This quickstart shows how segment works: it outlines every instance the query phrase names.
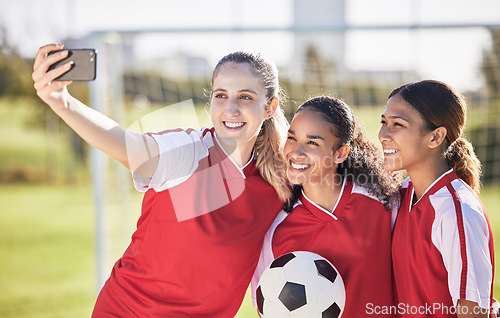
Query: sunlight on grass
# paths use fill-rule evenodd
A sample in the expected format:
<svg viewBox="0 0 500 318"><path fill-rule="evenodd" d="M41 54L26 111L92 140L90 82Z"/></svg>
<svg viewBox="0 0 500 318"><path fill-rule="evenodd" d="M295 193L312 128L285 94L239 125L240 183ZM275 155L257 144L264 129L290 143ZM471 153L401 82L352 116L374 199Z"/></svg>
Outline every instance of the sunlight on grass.
<svg viewBox="0 0 500 318"><path fill-rule="evenodd" d="M64 157L66 142L63 137L57 141L49 141L57 145L56 150L62 182L42 183L19 183L0 184L0 260L0 287L2 294L0 301L0 317L10 318L89 317L97 295L95 232L95 213L93 191L89 181L89 172L75 167L84 178L73 183L64 182L67 169L63 165L68 161ZM31 129L25 125L26 107L10 107L0 98L0 174L17 165L25 171L43 175L46 164L47 143L44 129ZM110 163L108 180L115 188L124 187L113 191L108 189L105 202L107 236L106 265L108 269L122 254L129 242L139 216L142 194L131 189L130 173L122 165ZM486 186L483 190L481 197L488 212L495 240L500 245L500 195L500 186ZM378 145L377 135L384 106L355 108L354 113L365 126L368 136ZM258 317L248 291L236 318ZM500 298L500 271L497 265L494 295ZM496 264L500 264L498 254Z"/></svg>

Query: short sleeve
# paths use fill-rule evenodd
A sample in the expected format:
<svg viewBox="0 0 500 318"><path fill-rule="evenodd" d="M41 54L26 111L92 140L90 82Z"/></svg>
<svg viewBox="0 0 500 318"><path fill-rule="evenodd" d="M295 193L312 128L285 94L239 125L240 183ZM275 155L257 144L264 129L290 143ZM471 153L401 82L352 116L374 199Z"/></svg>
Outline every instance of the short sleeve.
<svg viewBox="0 0 500 318"><path fill-rule="evenodd" d="M464 298L470 301L477 302L481 308L489 308L493 270L490 253L489 243L490 241L488 224L480 203L473 195L461 195L457 205L450 196L440 202L432 202L436 212L436 219L433 225L432 234L432 240L443 257L443 261L448 273L448 286L455 306L458 300Z"/></svg>
<svg viewBox="0 0 500 318"><path fill-rule="evenodd" d="M151 179L133 173L133 179L135 187L138 191L144 192L152 188L157 192L159 192L175 186L187 180L194 172L197 168L200 160L208 156L208 149L202 137L202 132L193 129L185 130L167 131L159 133L154 133L150 134L157 143L159 151L159 161L157 169Z"/></svg>

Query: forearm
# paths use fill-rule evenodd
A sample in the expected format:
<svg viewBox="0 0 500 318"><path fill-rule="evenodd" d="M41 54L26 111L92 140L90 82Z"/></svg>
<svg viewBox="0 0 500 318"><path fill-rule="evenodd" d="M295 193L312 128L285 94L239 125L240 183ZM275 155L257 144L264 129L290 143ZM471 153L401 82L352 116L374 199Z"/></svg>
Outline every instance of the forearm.
<svg viewBox="0 0 500 318"><path fill-rule="evenodd" d="M79 135L91 145L101 150L123 164L131 170L137 172L146 177L151 177L155 171L158 163L158 147L153 138L148 135L126 131L117 123L103 114L83 104L68 93L67 87L72 81L55 81L57 77L63 74L71 68L71 63L67 63L52 70L48 71L49 66L67 56L67 50L54 54L48 54L53 51L62 49L62 45L50 44L40 48L35 59L32 76L37 94L47 105Z"/></svg>
<svg viewBox="0 0 500 318"><path fill-rule="evenodd" d="M131 171L134 171L146 177L151 177L156 170L158 162L158 148L156 143L153 138L148 135L144 134L126 131L120 125L110 118L99 112L85 105L76 99L68 95L67 106L53 111L63 120L79 135L91 145L104 152L120 162Z"/></svg>
<svg viewBox="0 0 500 318"><path fill-rule="evenodd" d="M120 125L113 120L99 112L85 105L76 99L68 95L66 107L57 108L53 106L53 111L75 131L80 136L91 145L101 150L115 159L121 162L129 168L126 148L125 131Z"/></svg>

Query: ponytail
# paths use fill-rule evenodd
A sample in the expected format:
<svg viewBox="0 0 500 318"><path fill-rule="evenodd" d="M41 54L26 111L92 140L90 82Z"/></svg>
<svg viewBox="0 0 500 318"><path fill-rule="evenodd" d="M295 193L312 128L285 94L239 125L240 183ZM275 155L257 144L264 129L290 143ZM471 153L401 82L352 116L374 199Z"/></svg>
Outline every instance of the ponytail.
<svg viewBox="0 0 500 318"><path fill-rule="evenodd" d="M481 169L481 164L474 151L472 144L462 137L460 137L449 146L444 155L450 167L453 168L458 177L468 184L478 195L479 193L481 185L480 181Z"/></svg>
<svg viewBox="0 0 500 318"><path fill-rule="evenodd" d="M466 101L464 96L445 83L432 80L425 80L423 81L406 84L394 90L389 97L400 95L410 106L416 110L424 121L425 125L428 130L433 130L439 127L444 127L447 131L447 143L443 144L443 148L449 145L444 152L444 156L449 166L453 168L456 174L465 182L477 193L479 193L480 187L480 182L481 166L479 161L474 152L472 145L465 139L461 137L465 125L467 108Z"/></svg>
<svg viewBox="0 0 500 318"><path fill-rule="evenodd" d="M288 129L288 123L281 108L279 106L275 112L274 116L264 121L261 131L258 136L254 147L256 158L256 165L263 179L272 185L276 190L280 199L284 202L289 200L291 191L288 182L286 174L286 167L283 153L283 149Z"/></svg>

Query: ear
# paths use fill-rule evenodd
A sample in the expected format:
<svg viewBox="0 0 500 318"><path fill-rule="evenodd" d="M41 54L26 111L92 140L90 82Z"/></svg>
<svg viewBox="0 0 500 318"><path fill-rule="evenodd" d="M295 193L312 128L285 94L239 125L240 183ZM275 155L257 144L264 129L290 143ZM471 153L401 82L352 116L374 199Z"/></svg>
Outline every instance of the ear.
<svg viewBox="0 0 500 318"><path fill-rule="evenodd" d="M277 97L273 97L272 101L271 102L267 107L267 109L265 119L267 119L273 117L279 105L279 101Z"/></svg>
<svg viewBox="0 0 500 318"><path fill-rule="evenodd" d="M436 128L431 134L431 139L429 143L429 148L433 149L438 147L442 145L446 138L447 134L447 130L446 128L441 126L441 127Z"/></svg>
<svg viewBox="0 0 500 318"><path fill-rule="evenodd" d="M346 144L341 147L334 152L333 157L335 164L339 164L345 161L349 154L350 150L350 146Z"/></svg>

